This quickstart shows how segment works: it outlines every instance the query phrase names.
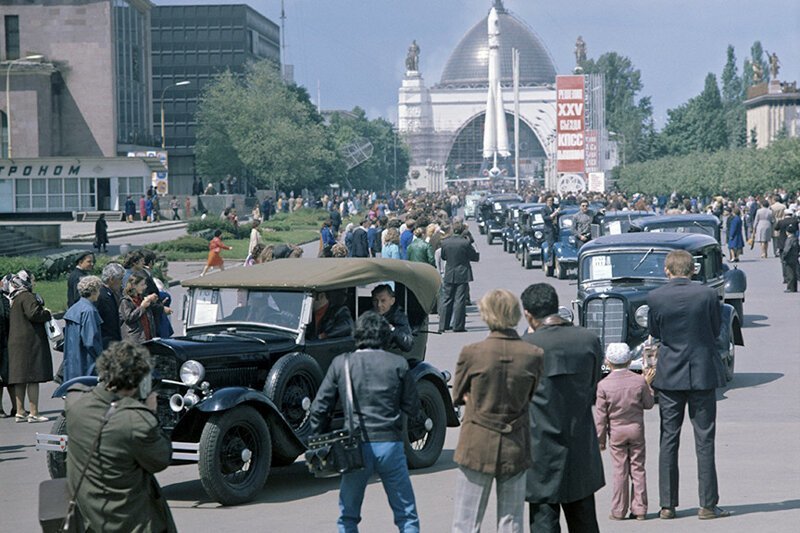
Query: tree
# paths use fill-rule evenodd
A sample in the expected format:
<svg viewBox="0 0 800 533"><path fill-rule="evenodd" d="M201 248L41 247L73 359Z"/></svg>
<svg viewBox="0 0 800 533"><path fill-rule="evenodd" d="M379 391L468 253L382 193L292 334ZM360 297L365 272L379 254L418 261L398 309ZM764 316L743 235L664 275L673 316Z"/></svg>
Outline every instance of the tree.
<svg viewBox="0 0 800 533"><path fill-rule="evenodd" d="M584 73L589 74L599 73L604 75L605 87L606 120L608 129L621 134L619 139L624 139L624 151L627 161L641 161L651 156L650 149L654 139L647 139L648 131L647 125L652 116L652 108L650 97L638 97L644 85L641 81L641 72L634 67L630 59L615 52L606 52L596 60L589 59L581 63Z"/></svg>
<svg viewBox="0 0 800 533"><path fill-rule="evenodd" d="M722 100L729 146L731 148L746 146L746 111L743 104L744 97L743 80L738 74L734 49L733 45L728 45L726 53L726 62L721 76L722 86Z"/></svg>
<svg viewBox="0 0 800 533"><path fill-rule="evenodd" d="M393 125L382 118L369 120L363 109L356 107L349 113L334 113L330 118L329 131L339 152L348 145L361 140L368 140L373 146L372 156L364 162L347 172L346 176L352 187L360 189L381 190L402 188L408 171L410 158L407 146L395 134Z"/></svg>
<svg viewBox="0 0 800 533"><path fill-rule="evenodd" d="M677 108L668 111L668 121L661 135L665 155L683 155L697 151L713 152L728 147L728 136L721 98L715 75L710 72L706 78L703 92Z"/></svg>
<svg viewBox="0 0 800 533"><path fill-rule="evenodd" d="M753 74L753 64L758 64L761 68L763 75L763 81L769 81L770 74L768 62L767 61L760 41L755 41L751 47L751 53L750 58L746 59L744 63L743 74L743 89L745 93L748 88L754 85Z"/></svg>
<svg viewBox="0 0 800 533"><path fill-rule="evenodd" d="M198 126L197 167L202 174L219 176L239 171L253 176L260 185L286 189L321 186L339 160L322 122L304 89L287 86L283 81L276 67L271 62L263 61L251 65L243 78L239 80L230 74L220 75L206 90L200 102L197 117Z"/></svg>

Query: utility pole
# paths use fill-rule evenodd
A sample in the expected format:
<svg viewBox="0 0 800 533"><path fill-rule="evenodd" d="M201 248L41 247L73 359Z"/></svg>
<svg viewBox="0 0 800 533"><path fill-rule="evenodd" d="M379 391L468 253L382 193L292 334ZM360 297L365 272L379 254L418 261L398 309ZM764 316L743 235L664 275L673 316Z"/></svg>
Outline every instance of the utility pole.
<svg viewBox="0 0 800 533"><path fill-rule="evenodd" d="M512 55L513 81L514 105L514 151L515 159L514 163L515 167L515 188L518 193L520 189L520 174L519 135L519 65L520 53L518 49L512 48Z"/></svg>

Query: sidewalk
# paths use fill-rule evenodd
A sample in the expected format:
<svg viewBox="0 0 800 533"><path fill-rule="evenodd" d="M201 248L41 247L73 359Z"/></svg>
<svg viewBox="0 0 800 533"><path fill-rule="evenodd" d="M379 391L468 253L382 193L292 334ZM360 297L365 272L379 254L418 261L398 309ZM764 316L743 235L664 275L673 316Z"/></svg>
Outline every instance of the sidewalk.
<svg viewBox="0 0 800 533"><path fill-rule="evenodd" d="M108 221L108 233L109 239L149 233L155 233L178 229L185 229L188 224L184 221L164 221L153 223L149 223L138 221L131 223L116 221ZM61 223L61 239L63 243L84 242L93 242L94 238L94 223L88 222L79 222L71 221Z"/></svg>

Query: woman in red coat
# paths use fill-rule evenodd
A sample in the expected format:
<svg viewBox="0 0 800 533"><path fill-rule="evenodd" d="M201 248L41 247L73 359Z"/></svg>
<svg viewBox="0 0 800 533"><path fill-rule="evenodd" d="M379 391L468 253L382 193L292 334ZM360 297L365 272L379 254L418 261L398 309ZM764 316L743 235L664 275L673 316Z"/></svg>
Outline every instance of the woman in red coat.
<svg viewBox="0 0 800 533"><path fill-rule="evenodd" d="M224 271L224 261L221 255L221 249L230 250L233 248L225 245L220 238L222 233L221 230L215 230L213 237L209 244L209 251L207 263L202 272L201 276L205 275L210 269L216 267Z"/></svg>

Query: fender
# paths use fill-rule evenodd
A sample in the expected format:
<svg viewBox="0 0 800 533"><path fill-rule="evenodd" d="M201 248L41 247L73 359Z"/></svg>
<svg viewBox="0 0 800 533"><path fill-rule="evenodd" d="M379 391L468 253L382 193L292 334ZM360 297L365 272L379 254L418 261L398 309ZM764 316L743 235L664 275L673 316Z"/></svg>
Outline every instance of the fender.
<svg viewBox="0 0 800 533"><path fill-rule="evenodd" d="M727 270L724 274L724 279L725 283L724 287L726 299L742 299L744 302L746 287L747 289L747 281L745 273L737 268Z"/></svg>
<svg viewBox="0 0 800 533"><path fill-rule="evenodd" d="M79 376L59 385L53 393L51 398L62 398L67 395L67 391L72 385L78 384L90 387L95 387L98 382L98 376Z"/></svg>
<svg viewBox="0 0 800 533"><path fill-rule="evenodd" d="M430 381L436 386L440 393L445 404L445 411L447 419L447 427L458 427L460 423L456 414L448 388L441 371L429 363L420 361L410 368L410 372L416 383L424 379Z"/></svg>
<svg viewBox="0 0 800 533"><path fill-rule="evenodd" d="M721 327L719 339L725 338L726 341L724 346L727 351L727 340L732 334L733 338L734 344L738 346L744 346L744 342L740 324L739 321L734 319L735 311L731 304L721 303L720 315L721 321Z"/></svg>
<svg viewBox="0 0 800 533"><path fill-rule="evenodd" d="M198 404L193 408L207 414L211 414L229 410L241 404L246 404L257 409L262 416L270 423L270 431L281 431L294 444L297 455L304 453L307 448L294 431L275 405L267 396L260 392L246 387L227 387L213 392L211 396Z"/></svg>
<svg viewBox="0 0 800 533"><path fill-rule="evenodd" d="M551 250L548 241L544 240L540 246L541 252L542 262L547 264L550 260Z"/></svg>

